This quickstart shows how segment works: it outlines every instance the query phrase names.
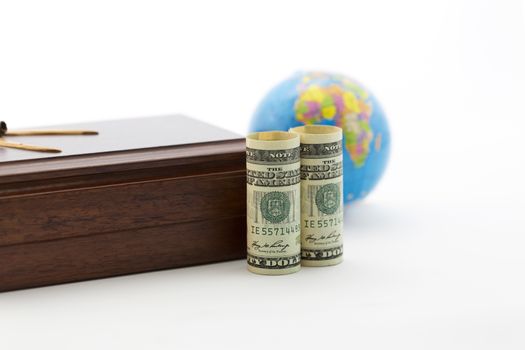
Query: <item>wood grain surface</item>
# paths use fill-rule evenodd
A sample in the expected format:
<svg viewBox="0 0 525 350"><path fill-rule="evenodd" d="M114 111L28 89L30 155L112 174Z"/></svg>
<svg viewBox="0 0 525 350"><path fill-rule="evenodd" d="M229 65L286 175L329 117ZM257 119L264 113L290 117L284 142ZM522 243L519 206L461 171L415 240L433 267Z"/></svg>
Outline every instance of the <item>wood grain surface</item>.
<svg viewBox="0 0 525 350"><path fill-rule="evenodd" d="M245 233L246 225L245 217L237 217L221 220L211 220L104 233L94 236L87 236L34 243L14 245L0 248L0 291L5 291L128 274L244 258L246 249Z"/></svg>
<svg viewBox="0 0 525 350"><path fill-rule="evenodd" d="M205 142L185 144L164 145L157 147L93 153L82 152L66 157L48 157L14 160L0 162L0 291L45 285L242 258L245 254L246 218L245 152L243 139L211 140ZM214 134L213 127L209 126L208 136ZM141 125L135 120L132 125Z"/></svg>

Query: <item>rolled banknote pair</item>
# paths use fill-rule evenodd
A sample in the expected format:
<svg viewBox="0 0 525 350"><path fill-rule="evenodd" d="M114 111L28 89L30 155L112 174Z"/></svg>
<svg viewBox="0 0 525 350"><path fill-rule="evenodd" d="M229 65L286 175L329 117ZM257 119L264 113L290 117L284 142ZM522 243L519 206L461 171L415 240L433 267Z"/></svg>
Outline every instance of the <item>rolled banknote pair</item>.
<svg viewBox="0 0 525 350"><path fill-rule="evenodd" d="M292 273L300 270L301 266L325 266L339 264L342 260L343 247L342 148L342 130L336 126L316 125L308 125L290 129L289 132L278 131L260 132L248 135L246 139L247 179L247 255L248 269L254 273L275 275Z"/></svg>

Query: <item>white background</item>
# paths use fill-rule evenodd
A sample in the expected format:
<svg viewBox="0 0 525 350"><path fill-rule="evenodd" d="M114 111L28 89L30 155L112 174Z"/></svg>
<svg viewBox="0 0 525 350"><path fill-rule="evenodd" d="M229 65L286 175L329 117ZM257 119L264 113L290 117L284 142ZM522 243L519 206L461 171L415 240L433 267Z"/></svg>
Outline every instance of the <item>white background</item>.
<svg viewBox="0 0 525 350"><path fill-rule="evenodd" d="M373 194L363 202L346 209L345 262L337 267L303 269L299 274L273 278L251 275L240 261L0 294L0 349L196 349L200 348L251 349L525 349L525 154L525 4L521 1L237 1L0 1L0 116L11 128L181 112L244 134L257 101L275 84L299 69L320 69L344 73L365 83L378 96L390 119L394 148L386 176Z"/></svg>

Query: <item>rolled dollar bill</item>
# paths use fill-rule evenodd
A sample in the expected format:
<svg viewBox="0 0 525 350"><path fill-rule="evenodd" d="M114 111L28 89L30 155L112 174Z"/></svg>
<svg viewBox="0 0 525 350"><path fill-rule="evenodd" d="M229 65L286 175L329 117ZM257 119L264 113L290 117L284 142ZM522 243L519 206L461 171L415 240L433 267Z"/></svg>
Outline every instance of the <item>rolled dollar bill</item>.
<svg viewBox="0 0 525 350"><path fill-rule="evenodd" d="M247 177L247 257L248 269L255 273L273 275L293 273L299 270L301 266L300 235L300 210L301 206L300 197L300 165L299 136L293 133L278 131L251 133L246 139Z"/></svg>
<svg viewBox="0 0 525 350"><path fill-rule="evenodd" d="M318 125L308 125L289 129L300 136L301 162L301 252L302 266L322 266L339 264L343 258L343 209L342 148L342 129L334 126Z"/></svg>

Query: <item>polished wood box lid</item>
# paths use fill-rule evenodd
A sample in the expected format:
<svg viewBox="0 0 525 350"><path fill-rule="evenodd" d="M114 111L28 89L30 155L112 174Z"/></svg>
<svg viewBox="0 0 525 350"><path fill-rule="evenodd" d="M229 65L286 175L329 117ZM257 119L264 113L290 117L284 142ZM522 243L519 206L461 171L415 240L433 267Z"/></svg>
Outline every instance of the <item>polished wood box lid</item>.
<svg viewBox="0 0 525 350"><path fill-rule="evenodd" d="M23 150L0 148L0 184L59 177L85 175L102 172L132 170L138 167L147 167L168 159L178 159L237 152L243 152L244 145L240 135L182 115L128 119L37 128L38 129L87 129L99 131L99 135L83 136L40 136L6 137L9 141L60 148L63 152L58 154L33 152Z"/></svg>

